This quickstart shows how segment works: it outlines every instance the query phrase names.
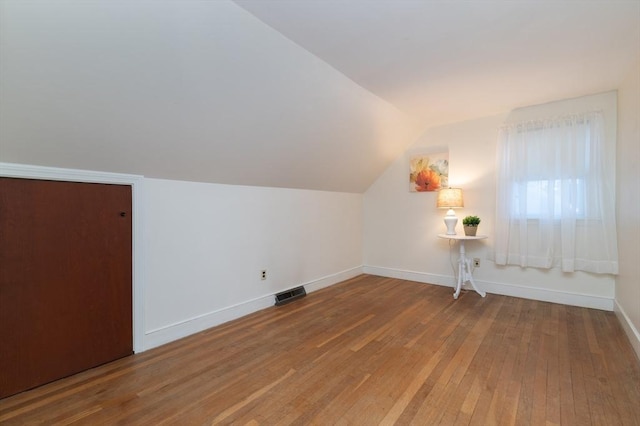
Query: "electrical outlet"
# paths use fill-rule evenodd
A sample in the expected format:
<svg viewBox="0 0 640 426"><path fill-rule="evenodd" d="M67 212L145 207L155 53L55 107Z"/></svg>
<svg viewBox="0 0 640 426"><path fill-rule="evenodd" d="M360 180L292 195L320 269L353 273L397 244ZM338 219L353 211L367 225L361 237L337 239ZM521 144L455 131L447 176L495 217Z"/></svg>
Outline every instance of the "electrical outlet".
<svg viewBox="0 0 640 426"><path fill-rule="evenodd" d="M267 276L267 272L266 270L262 270L261 273L261 280L266 280Z"/></svg>
<svg viewBox="0 0 640 426"><path fill-rule="evenodd" d="M480 260L479 258L475 258L473 259L474 265L474 267L480 267Z"/></svg>

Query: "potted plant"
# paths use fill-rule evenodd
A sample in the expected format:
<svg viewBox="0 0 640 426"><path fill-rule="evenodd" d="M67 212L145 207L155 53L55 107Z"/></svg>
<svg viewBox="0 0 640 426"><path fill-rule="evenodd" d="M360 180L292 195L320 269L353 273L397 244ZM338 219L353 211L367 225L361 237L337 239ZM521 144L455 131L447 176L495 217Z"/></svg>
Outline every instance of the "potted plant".
<svg viewBox="0 0 640 426"><path fill-rule="evenodd" d="M476 236L477 228L481 220L478 216L466 216L463 220L464 229L466 237L467 236Z"/></svg>

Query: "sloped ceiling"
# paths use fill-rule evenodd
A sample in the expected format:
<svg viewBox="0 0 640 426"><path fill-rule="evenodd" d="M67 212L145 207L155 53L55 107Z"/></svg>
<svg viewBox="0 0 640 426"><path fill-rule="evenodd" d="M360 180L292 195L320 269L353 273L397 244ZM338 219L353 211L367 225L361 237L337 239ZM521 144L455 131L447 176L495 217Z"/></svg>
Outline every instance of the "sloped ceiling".
<svg viewBox="0 0 640 426"><path fill-rule="evenodd" d="M304 48L333 66L355 82L389 102L427 126L465 120L507 111L515 108L616 89L640 55L640 1L592 0L533 0L511 1L482 0L442 1L416 0L267 0L234 0L241 6Z"/></svg>
<svg viewBox="0 0 640 426"><path fill-rule="evenodd" d="M262 0L214 1L182 0L146 1L4 0L0 2L0 161L138 174L150 177L222 183L361 192L429 125L483 116L520 106L616 88L632 61L640 55L639 2L479 2Z"/></svg>

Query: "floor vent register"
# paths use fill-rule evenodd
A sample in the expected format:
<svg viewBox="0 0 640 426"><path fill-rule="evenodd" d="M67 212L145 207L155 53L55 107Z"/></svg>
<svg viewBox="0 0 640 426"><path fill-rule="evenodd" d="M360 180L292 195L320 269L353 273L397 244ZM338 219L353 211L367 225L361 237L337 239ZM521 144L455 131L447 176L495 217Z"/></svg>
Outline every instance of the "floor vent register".
<svg viewBox="0 0 640 426"><path fill-rule="evenodd" d="M275 295L275 305L280 306L306 296L306 292L305 287L301 286L293 289L282 292Z"/></svg>

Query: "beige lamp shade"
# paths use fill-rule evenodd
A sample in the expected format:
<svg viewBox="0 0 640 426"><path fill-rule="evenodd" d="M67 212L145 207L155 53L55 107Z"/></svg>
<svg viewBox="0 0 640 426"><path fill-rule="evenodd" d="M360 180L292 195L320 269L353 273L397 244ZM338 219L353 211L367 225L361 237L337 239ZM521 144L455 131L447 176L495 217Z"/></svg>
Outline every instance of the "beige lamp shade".
<svg viewBox="0 0 640 426"><path fill-rule="evenodd" d="M464 207L463 194L461 188L447 188L439 190L437 197L437 207L440 208L448 208L448 209Z"/></svg>

